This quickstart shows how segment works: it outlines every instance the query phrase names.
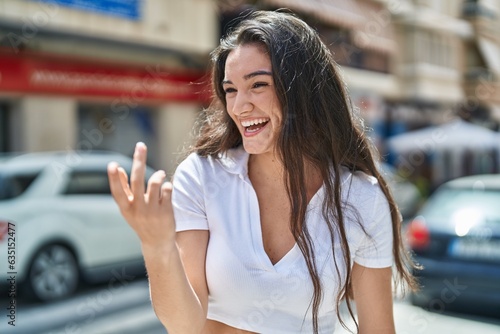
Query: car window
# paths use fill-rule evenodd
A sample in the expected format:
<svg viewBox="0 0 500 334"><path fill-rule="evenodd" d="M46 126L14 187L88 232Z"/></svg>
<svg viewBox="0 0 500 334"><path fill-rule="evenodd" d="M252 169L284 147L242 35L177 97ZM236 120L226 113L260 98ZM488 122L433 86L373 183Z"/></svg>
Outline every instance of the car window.
<svg viewBox="0 0 500 334"><path fill-rule="evenodd" d="M423 209L422 214L426 219L444 220L448 220L456 218L480 220L500 224L500 191L484 190L484 191L460 189L444 189L439 191L428 201L428 205Z"/></svg>
<svg viewBox="0 0 500 334"><path fill-rule="evenodd" d="M75 171L70 174L70 178L68 182L67 186L63 194L70 195L80 195L103 194L111 194L109 186L108 177L106 171Z"/></svg>
<svg viewBox="0 0 500 334"><path fill-rule="evenodd" d="M29 174L22 174L18 175L6 174L0 174L0 201L12 199L17 197L24 193L29 187L39 174L40 173L33 173Z"/></svg>

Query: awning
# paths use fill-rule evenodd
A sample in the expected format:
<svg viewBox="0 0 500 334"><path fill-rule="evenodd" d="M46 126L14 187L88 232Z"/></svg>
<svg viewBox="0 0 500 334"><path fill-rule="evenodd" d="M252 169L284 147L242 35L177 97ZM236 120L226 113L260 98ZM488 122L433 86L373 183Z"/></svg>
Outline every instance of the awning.
<svg viewBox="0 0 500 334"><path fill-rule="evenodd" d="M335 25L350 30L353 41L356 46L362 49L368 49L384 53L396 53L396 45L393 35L390 11L379 3L362 1L344 0L264 0L264 3L280 8L287 8L297 13L298 15L303 14L311 16L328 25Z"/></svg>
<svg viewBox="0 0 500 334"><path fill-rule="evenodd" d="M397 154L401 154L405 152L420 151L429 153L446 150L490 150L499 148L498 133L481 126L473 124L460 120L456 120L449 123L437 126L433 126L422 129L409 132L394 136L388 139L387 143L390 151Z"/></svg>
<svg viewBox="0 0 500 334"><path fill-rule="evenodd" d="M0 49L0 92L47 94L112 98L117 100L136 101L188 101L205 102L209 99L207 86L202 82L205 72L182 71L156 66L140 67L136 65L98 62L53 55L25 52L17 54Z"/></svg>

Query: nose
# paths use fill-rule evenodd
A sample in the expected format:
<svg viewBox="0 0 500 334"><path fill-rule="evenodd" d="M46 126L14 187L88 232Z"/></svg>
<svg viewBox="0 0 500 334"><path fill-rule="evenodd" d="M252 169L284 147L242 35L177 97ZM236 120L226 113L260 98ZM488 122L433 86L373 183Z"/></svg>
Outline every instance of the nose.
<svg viewBox="0 0 500 334"><path fill-rule="evenodd" d="M235 115L240 116L250 112L253 110L253 105L247 94L243 92L238 92L236 96L230 109Z"/></svg>

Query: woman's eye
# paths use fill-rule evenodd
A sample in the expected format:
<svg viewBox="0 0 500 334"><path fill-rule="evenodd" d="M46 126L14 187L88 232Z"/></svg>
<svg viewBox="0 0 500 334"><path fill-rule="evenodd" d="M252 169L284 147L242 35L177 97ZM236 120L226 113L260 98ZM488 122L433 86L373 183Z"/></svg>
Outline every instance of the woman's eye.
<svg viewBox="0 0 500 334"><path fill-rule="evenodd" d="M232 88L226 88L225 87L224 92L227 94L231 93L236 92L236 89Z"/></svg>
<svg viewBox="0 0 500 334"><path fill-rule="evenodd" d="M268 83L264 82L257 82L253 84L253 88L259 88L261 87L268 86Z"/></svg>

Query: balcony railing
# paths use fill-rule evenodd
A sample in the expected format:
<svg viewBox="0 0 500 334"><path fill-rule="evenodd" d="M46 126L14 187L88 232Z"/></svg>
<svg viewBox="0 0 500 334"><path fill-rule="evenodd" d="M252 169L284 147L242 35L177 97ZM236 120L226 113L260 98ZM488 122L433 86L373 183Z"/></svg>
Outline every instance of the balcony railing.
<svg viewBox="0 0 500 334"><path fill-rule="evenodd" d="M494 72L489 69L480 67L474 67L467 69L465 75L465 80L468 81L482 81L493 82L497 81L497 76Z"/></svg>

